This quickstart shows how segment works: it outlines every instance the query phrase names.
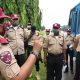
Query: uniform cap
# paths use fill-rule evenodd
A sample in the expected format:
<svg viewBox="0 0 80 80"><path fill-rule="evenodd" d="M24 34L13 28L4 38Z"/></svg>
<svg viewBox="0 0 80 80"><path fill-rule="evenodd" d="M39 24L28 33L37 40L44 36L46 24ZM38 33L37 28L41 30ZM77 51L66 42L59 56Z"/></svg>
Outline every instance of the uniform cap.
<svg viewBox="0 0 80 80"><path fill-rule="evenodd" d="M65 32L71 32L71 29L69 28L65 30L67 31Z"/></svg>
<svg viewBox="0 0 80 80"><path fill-rule="evenodd" d="M46 29L46 32L50 32L50 29Z"/></svg>
<svg viewBox="0 0 80 80"><path fill-rule="evenodd" d="M2 12L2 8L0 8L0 19L5 18L11 18L9 16L5 15L3 11Z"/></svg>
<svg viewBox="0 0 80 80"><path fill-rule="evenodd" d="M0 43L4 44L8 44L9 43L7 39L5 38L0 38Z"/></svg>
<svg viewBox="0 0 80 80"><path fill-rule="evenodd" d="M16 19L18 19L19 18L17 14L12 14L11 17L13 20Z"/></svg>
<svg viewBox="0 0 80 80"><path fill-rule="evenodd" d="M54 24L53 25L53 29L59 29L60 28L60 24L56 23Z"/></svg>

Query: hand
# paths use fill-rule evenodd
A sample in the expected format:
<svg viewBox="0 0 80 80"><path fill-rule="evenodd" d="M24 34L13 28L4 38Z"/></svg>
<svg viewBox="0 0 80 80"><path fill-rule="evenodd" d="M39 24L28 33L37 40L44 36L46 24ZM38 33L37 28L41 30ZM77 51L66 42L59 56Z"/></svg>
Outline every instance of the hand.
<svg viewBox="0 0 80 80"><path fill-rule="evenodd" d="M36 50L36 52L40 52L42 47L42 44L38 38L36 40L35 38L33 49L34 53Z"/></svg>

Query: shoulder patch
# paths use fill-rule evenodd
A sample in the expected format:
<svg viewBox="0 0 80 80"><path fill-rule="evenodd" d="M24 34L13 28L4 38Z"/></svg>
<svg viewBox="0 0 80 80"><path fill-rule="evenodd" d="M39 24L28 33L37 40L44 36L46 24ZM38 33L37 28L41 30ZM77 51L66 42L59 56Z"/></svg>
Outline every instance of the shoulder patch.
<svg viewBox="0 0 80 80"><path fill-rule="evenodd" d="M6 64L11 64L12 58L11 53L8 51L4 51L4 52L0 54L0 60Z"/></svg>

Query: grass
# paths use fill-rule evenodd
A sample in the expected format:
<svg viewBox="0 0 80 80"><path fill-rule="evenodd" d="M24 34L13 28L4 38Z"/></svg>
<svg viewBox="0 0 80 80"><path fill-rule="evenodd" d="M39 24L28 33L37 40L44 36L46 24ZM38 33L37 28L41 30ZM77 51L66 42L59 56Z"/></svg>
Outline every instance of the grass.
<svg viewBox="0 0 80 80"><path fill-rule="evenodd" d="M40 64L40 71L39 72L41 80L46 80L46 65L45 67L44 63L39 62ZM35 65L32 72L32 77L27 80L36 80L36 76L35 78L36 74ZM42 49L41 53L42 59L44 58L43 51Z"/></svg>
<svg viewBox="0 0 80 80"><path fill-rule="evenodd" d="M41 63L40 61L40 72L39 72L41 80L46 80L46 68L44 64L45 63ZM35 65L32 72L32 77L27 80L36 80L36 76L35 78L36 74Z"/></svg>
<svg viewBox="0 0 80 80"><path fill-rule="evenodd" d="M44 65L45 64L40 62L40 71L39 72L41 80L46 80L46 66ZM35 65L32 72L32 77L27 80L36 80L36 74ZM45 32L44 31L40 31L40 35L43 37L45 34ZM41 56L42 54L42 59L44 57L43 54L43 49L41 53L42 53Z"/></svg>

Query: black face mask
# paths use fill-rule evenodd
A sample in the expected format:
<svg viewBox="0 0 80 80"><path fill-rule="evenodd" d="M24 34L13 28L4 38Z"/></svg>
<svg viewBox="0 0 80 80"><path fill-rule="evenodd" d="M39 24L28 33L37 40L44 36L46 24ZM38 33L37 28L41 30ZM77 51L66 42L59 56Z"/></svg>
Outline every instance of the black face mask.
<svg viewBox="0 0 80 80"><path fill-rule="evenodd" d="M18 24L13 24L14 27L18 26Z"/></svg>
<svg viewBox="0 0 80 80"><path fill-rule="evenodd" d="M58 36L59 34L59 30L53 30L54 36Z"/></svg>
<svg viewBox="0 0 80 80"><path fill-rule="evenodd" d="M71 32L67 32L67 35L71 35Z"/></svg>

